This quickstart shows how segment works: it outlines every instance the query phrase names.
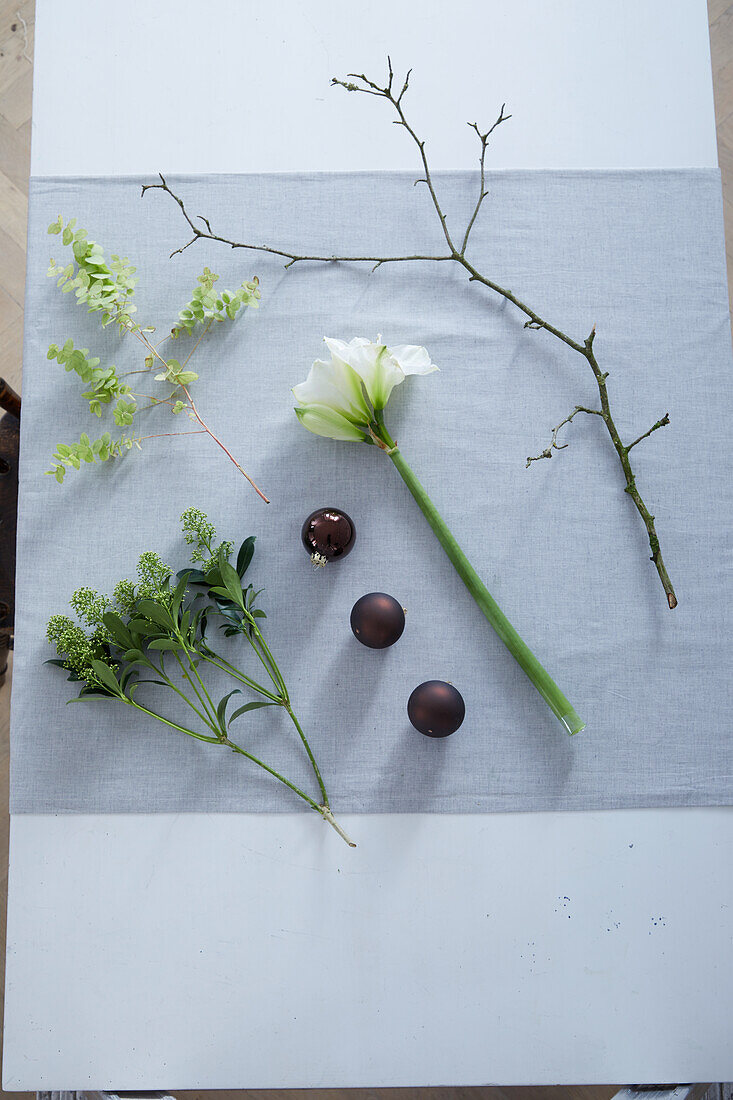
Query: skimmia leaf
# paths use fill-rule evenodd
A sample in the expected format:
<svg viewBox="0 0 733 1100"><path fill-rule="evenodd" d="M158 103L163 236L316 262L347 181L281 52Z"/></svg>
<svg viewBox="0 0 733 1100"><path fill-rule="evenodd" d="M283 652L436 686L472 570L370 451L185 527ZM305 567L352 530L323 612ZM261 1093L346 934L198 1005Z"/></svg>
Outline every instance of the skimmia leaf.
<svg viewBox="0 0 733 1100"><path fill-rule="evenodd" d="M255 546L255 536L249 536L241 545L237 557L236 570L240 578L242 578L250 564L253 557Z"/></svg>
<svg viewBox="0 0 733 1100"><path fill-rule="evenodd" d="M95 659L90 663L94 673L103 686L109 689L113 694L120 695L121 689L116 677L110 667L100 660Z"/></svg>
<svg viewBox="0 0 733 1100"><path fill-rule="evenodd" d="M241 583L238 573L228 561L222 561L219 566L226 591L229 595L232 601L244 609L244 598L242 590Z"/></svg>
<svg viewBox="0 0 733 1100"><path fill-rule="evenodd" d="M221 699L217 707L217 714L219 721L222 726L225 726L226 722L226 708L229 700L233 694L242 694L241 689L235 688Z"/></svg>
<svg viewBox="0 0 733 1100"><path fill-rule="evenodd" d="M266 701L253 701L246 704L234 711L229 720L229 726L242 714L267 707L281 705L274 702Z"/></svg>

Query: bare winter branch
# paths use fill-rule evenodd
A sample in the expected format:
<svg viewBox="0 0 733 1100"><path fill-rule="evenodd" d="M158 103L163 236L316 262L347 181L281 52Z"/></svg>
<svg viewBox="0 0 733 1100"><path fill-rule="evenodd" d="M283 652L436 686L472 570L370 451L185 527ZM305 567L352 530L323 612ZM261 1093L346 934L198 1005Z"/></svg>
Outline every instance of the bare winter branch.
<svg viewBox="0 0 733 1100"><path fill-rule="evenodd" d="M445 253L433 255L345 255L303 254L274 246L235 241L213 233L207 219L198 217L206 226L206 232L199 228L189 214L182 199L171 190L162 175L160 183L143 186L143 191L158 189L165 191L178 205L192 233L191 239L171 255L176 255L203 238L229 246L283 257L286 268L300 262L337 262L370 263L373 272L384 264L408 262L455 262L464 269L470 282L480 284L513 304L526 318L524 328L531 330L544 330L585 359L592 372L598 389L600 409L592 409L579 406L563 421L554 428L550 445L541 454L527 459L527 465L542 458L552 457L553 451L563 449L568 445L557 443L558 431L579 412L601 416L621 465L625 480L624 490L631 498L645 525L653 561L671 608L677 606L677 599L662 557L654 520L638 491L635 476L629 460L630 450L659 428L669 423L668 414L629 445L623 443L612 416L607 386L608 371L601 371L594 352L596 329L594 324L586 339L577 339L545 320L510 290L480 272L466 256L470 236L486 198L485 159L489 139L499 125L509 119L503 103L496 121L483 133L477 123L469 123L481 143L479 163L479 187L477 201L463 232L460 248L456 245L438 196L425 149L425 141L418 136L404 112L403 100L408 90L412 70L408 70L399 95L394 94L394 70L389 57L387 79L383 86L362 74L348 73L346 79L332 78L332 84L351 92L367 94L386 100L397 117L392 122L403 127L416 147L422 167L422 174L415 183L425 183L448 249Z"/></svg>

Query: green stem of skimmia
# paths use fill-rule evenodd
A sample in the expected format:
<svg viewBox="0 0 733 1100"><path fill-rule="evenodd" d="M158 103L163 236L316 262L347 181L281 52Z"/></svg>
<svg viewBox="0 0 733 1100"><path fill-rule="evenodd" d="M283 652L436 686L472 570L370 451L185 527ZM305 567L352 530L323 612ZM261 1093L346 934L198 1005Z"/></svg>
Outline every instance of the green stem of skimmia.
<svg viewBox="0 0 733 1100"><path fill-rule="evenodd" d="M454 567L485 617L569 734L579 733L585 726L568 700L505 616L470 563L422 485L405 460L385 427L382 414L377 413L373 433L374 441L385 450L420 508Z"/></svg>

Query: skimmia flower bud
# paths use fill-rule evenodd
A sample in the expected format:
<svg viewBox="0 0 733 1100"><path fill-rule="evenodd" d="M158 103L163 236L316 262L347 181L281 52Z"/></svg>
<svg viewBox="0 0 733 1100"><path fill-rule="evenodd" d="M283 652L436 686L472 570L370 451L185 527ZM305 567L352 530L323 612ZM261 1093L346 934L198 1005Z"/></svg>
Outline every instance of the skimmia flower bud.
<svg viewBox="0 0 733 1100"><path fill-rule="evenodd" d="M425 347L404 345L387 347L378 336L376 343L358 337L347 343L336 339L324 339L332 358L314 362L306 381L294 387L293 393L299 404L295 411L302 424L314 434L347 441L360 441L376 444L389 456L478 607L568 733L573 734L583 729L584 724L567 699L504 615L457 543L447 525L391 437L385 424L383 411L394 387L411 374L425 375L436 370Z"/></svg>

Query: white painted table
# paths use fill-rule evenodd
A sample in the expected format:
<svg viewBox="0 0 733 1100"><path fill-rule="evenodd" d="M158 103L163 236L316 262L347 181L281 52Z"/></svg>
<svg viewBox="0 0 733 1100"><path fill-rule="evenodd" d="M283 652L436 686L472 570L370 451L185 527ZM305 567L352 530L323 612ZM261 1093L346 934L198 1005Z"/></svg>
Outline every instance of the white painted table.
<svg viewBox="0 0 733 1100"><path fill-rule="evenodd" d="M6 1089L297 1087L730 1079L733 1075L733 955L731 951L733 810L708 809L501 815L394 815L345 819L360 848L348 852L314 815L16 816L12 819L4 1083ZM443 3L373 0L369 6L322 0L308 5L131 0L120 6L84 0L38 0L33 149L33 174L151 174L155 172L412 168L413 150L368 99L329 92L328 78L353 67L380 73L385 52L416 69L412 110L430 137L435 167L469 167L476 155L463 119L492 119L505 98L516 116L492 148L493 167L711 166L716 160L705 0L617 0L614 6L577 0Z"/></svg>

